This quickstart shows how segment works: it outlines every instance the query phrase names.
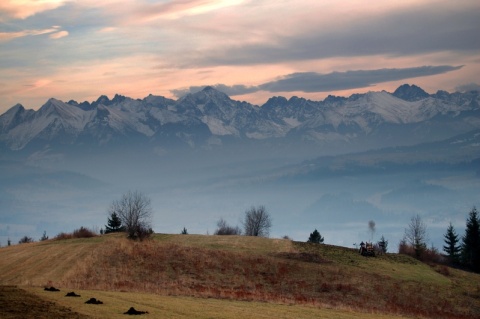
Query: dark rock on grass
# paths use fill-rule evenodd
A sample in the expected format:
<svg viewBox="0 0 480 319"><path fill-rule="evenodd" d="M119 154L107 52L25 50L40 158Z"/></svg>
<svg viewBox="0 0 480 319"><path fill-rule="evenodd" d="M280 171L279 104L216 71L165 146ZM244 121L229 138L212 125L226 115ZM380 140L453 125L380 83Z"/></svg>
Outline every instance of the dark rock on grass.
<svg viewBox="0 0 480 319"><path fill-rule="evenodd" d="M126 312L124 312L124 314L131 315L135 315L148 314L148 311L139 311L134 308L135 307L130 307L130 309Z"/></svg>
<svg viewBox="0 0 480 319"><path fill-rule="evenodd" d="M74 292L70 292L65 295L67 297L82 297Z"/></svg>
<svg viewBox="0 0 480 319"><path fill-rule="evenodd" d="M47 291L56 292L61 290L59 289L58 289L52 286L53 287L45 287L44 290Z"/></svg>
<svg viewBox="0 0 480 319"><path fill-rule="evenodd" d="M84 303L89 304L103 304L103 302L99 300L98 300L95 298L91 298Z"/></svg>

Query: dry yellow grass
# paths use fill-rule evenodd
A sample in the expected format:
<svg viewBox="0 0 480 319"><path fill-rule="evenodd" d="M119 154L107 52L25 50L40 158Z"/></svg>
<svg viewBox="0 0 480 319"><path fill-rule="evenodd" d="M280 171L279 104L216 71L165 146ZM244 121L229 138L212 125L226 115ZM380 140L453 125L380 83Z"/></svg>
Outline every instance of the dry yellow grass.
<svg viewBox="0 0 480 319"><path fill-rule="evenodd" d="M13 284L34 287L49 285L75 290L97 290L101 299L113 294L116 300L125 295L131 303L151 298L158 300L144 305L153 307L158 302L173 304L182 301L187 312L195 318L204 318L202 307L215 309L216 302L232 307L232 316L243 311L234 307L267 307L261 310L268 314L269 308L288 309L298 309L307 319L312 312L329 319L328 309L336 319L353 313L352 318L374 313L376 318L392 318L397 315L437 318L468 318L480 316L480 275L452 269L445 271L419 262L409 257L391 254L373 258L362 257L354 250L340 247L293 242L288 240L235 236L178 235L154 235L152 240L141 242L130 241L118 234L86 239L55 240L0 248L0 284ZM214 314L207 311L205 317L216 318ZM299 317L287 311L287 317ZM274 316L283 318L279 312ZM169 316L176 317L174 311Z"/></svg>
<svg viewBox="0 0 480 319"><path fill-rule="evenodd" d="M0 283L7 285L11 284L18 285L32 285L39 286L52 282L59 283L65 275L69 273L74 265L91 255L100 242L104 240L99 237L88 239L73 239L66 241L58 241L52 240L40 242L4 247L0 249Z"/></svg>
<svg viewBox="0 0 480 319"><path fill-rule="evenodd" d="M146 318L154 319L159 318L188 319L242 319L246 318L307 319L319 318L330 319L369 319L373 317L377 319L392 319L407 318L391 315L355 312L351 311L295 305L285 305L269 303L251 302L245 302L226 300L185 297L177 297L139 293L112 292L85 290L74 290L81 298L72 298L64 297L65 292L46 292L37 288L26 289L44 299L53 301L60 305L70 308L74 311L95 318L125 318L124 312L133 306L137 310L148 311ZM83 303L93 297L102 301L104 305L92 305Z"/></svg>
<svg viewBox="0 0 480 319"><path fill-rule="evenodd" d="M184 235L154 234L153 239L161 243L172 243L184 246L214 249L218 249L230 251L242 252L250 254L262 254L284 252L290 252L294 250L291 240L277 239L273 239L257 237L243 236L216 236L194 235Z"/></svg>

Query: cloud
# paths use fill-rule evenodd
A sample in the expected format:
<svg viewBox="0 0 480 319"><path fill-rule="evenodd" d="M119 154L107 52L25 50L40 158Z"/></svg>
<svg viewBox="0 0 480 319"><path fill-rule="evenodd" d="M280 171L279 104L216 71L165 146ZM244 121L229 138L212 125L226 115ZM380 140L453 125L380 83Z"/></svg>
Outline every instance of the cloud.
<svg viewBox="0 0 480 319"><path fill-rule="evenodd" d="M50 38L55 39L57 39L68 35L68 31L59 31L60 26L53 26L53 27L45 29L31 30L25 30L14 32L0 32L0 41L9 41L18 38L29 36L35 36L39 35L50 34Z"/></svg>
<svg viewBox="0 0 480 319"><path fill-rule="evenodd" d="M65 37L69 35L69 32L67 31L58 31L60 32L56 32L49 35L50 38L53 39L59 39Z"/></svg>
<svg viewBox="0 0 480 319"><path fill-rule="evenodd" d="M236 85L230 86L220 84L212 85L217 89L231 96L253 93L258 91L279 92L324 92L363 88L371 86L380 83L441 74L461 69L464 66L452 66L445 65L441 66L426 66L397 69L357 70L342 72L335 72L324 74L313 72L302 72L289 74L272 81L255 86ZM200 91L205 86L192 86L186 89L180 89L170 91L177 97Z"/></svg>
<svg viewBox="0 0 480 319"><path fill-rule="evenodd" d="M259 91L259 87L255 86L235 85L230 86L222 84L216 84L214 85L209 85L216 89L230 96L240 95L244 94L253 93ZM186 95L190 93L195 93L200 91L205 88L206 85L202 86L191 86L187 88L170 90L172 94L177 97L181 97Z"/></svg>
<svg viewBox="0 0 480 319"><path fill-rule="evenodd" d="M24 0L20 1L16 0L2 0L0 3L0 15L4 16L5 15L11 18L20 19L24 19L26 18L42 12L55 9L63 5L68 1L64 0Z"/></svg>
<svg viewBox="0 0 480 319"><path fill-rule="evenodd" d="M137 18L141 18L143 21L147 21L159 18L165 18L176 19L185 16L201 14L227 7L240 4L244 1L206 0L184 0L182 1L169 1L158 3L145 4L138 6L134 15Z"/></svg>
<svg viewBox="0 0 480 319"><path fill-rule="evenodd" d="M368 87L380 83L440 74L460 69L464 66L422 66L417 67L397 69L360 70L341 72L335 72L327 74L322 74L313 72L295 73L287 75L277 80L265 83L259 86L260 89L272 92L291 92L295 91L312 92L324 92L351 89Z"/></svg>
<svg viewBox="0 0 480 319"><path fill-rule="evenodd" d="M480 92L480 85L476 83L468 83L459 86L455 88L456 91L461 92L478 91Z"/></svg>
<svg viewBox="0 0 480 319"><path fill-rule="evenodd" d="M44 87L48 85L52 82L51 80L47 79L43 78L45 79L39 79L34 82L30 84L26 84L23 86L27 87L28 90L31 90L40 88Z"/></svg>
<svg viewBox="0 0 480 319"><path fill-rule="evenodd" d="M440 52L474 52L480 50L480 41L471 41L478 37L478 17L480 13L480 6L467 6L452 8L441 5L433 6L419 6L374 14L363 12L345 17L335 16L339 21L330 21L331 17L322 16L315 20L311 20L312 14L304 13L308 23L302 23L301 18L293 22L285 21L289 28L287 32L280 28L280 33L263 26L259 28L270 41L250 42L253 32L259 33L256 29L245 34L243 42L231 43L226 40L227 45L213 46L207 50L199 52L192 59L191 65L211 66L218 65L248 65L306 60L325 59L335 57L369 56L380 55L401 56ZM269 23L272 18L267 16L265 20ZM331 23L326 25L325 18ZM211 28L217 27L212 23Z"/></svg>
<svg viewBox="0 0 480 319"><path fill-rule="evenodd" d="M18 38L29 36L39 35L51 33L59 31L57 27L52 28L39 30L26 30L14 32L0 32L0 41L8 41L13 39Z"/></svg>

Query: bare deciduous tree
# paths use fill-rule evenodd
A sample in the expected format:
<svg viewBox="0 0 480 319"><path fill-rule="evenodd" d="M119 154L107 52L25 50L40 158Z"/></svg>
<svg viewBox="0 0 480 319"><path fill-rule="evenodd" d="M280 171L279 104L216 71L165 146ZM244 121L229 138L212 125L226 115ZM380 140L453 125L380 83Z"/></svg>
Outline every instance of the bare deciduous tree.
<svg viewBox="0 0 480 319"><path fill-rule="evenodd" d="M137 191L134 192L130 191L123 195L120 200L113 201L109 210L110 215L115 213L120 219L130 239L142 239L148 236L151 232L151 220L152 216L151 201L147 196Z"/></svg>
<svg viewBox="0 0 480 319"><path fill-rule="evenodd" d="M422 221L421 217L417 214L417 215L412 217L410 222L408 226L405 230L405 241L414 248L416 257L420 259L421 253L427 248L426 243L428 239L427 236L426 224Z"/></svg>
<svg viewBox="0 0 480 319"><path fill-rule="evenodd" d="M263 206L253 207L253 206L245 212L245 218L243 223L244 229L244 234L247 236L253 236L268 237L271 225L271 218L265 207Z"/></svg>

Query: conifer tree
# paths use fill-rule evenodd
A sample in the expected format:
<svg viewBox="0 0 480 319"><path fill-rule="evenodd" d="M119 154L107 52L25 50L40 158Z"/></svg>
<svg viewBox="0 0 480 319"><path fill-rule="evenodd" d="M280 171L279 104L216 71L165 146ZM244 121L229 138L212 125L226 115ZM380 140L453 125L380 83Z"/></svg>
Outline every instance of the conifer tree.
<svg viewBox="0 0 480 319"><path fill-rule="evenodd" d="M324 241L324 239L319 232L318 232L316 228L310 235L308 241L306 242L317 243L323 243Z"/></svg>
<svg viewBox="0 0 480 319"><path fill-rule="evenodd" d="M443 250L447 255L451 264L456 264L460 261L460 257L461 247L459 244L460 239L453 226L452 223L450 223L446 233L444 237L445 246L443 246Z"/></svg>
<svg viewBox="0 0 480 319"><path fill-rule="evenodd" d="M385 239L383 235L382 236L380 240L377 244L379 248L380 248L382 253L386 253L388 250L388 240Z"/></svg>
<svg viewBox="0 0 480 319"><path fill-rule="evenodd" d="M113 211L108 219L107 225L105 225L105 234L116 232L122 232L126 229L122 226L121 218L120 220L119 216L114 212Z"/></svg>
<svg viewBox="0 0 480 319"><path fill-rule="evenodd" d="M463 238L462 247L462 260L465 265L469 267L476 272L480 272L480 222L477 210L474 206L469 215L466 224L465 234Z"/></svg>
<svg viewBox="0 0 480 319"><path fill-rule="evenodd" d="M46 235L46 231L45 230L41 238L40 237L40 241L44 241L49 239L50 238Z"/></svg>

